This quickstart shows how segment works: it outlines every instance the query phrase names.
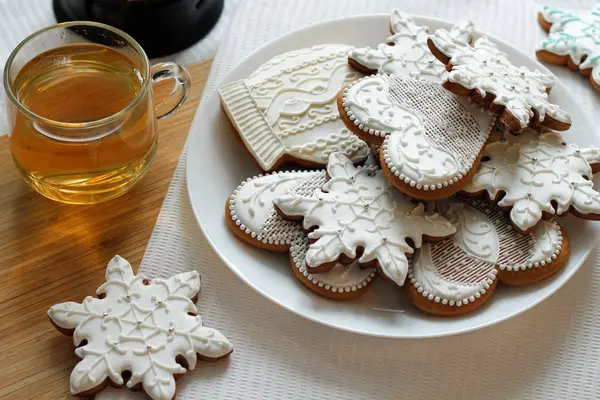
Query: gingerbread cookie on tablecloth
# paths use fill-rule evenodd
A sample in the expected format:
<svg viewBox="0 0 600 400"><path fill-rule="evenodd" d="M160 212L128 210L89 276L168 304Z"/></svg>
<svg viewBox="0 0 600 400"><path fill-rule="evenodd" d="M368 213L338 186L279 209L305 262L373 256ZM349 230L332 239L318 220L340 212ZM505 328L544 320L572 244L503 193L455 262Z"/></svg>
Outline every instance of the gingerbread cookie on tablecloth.
<svg viewBox="0 0 600 400"><path fill-rule="evenodd" d="M384 174L398 190L416 199L429 200L438 200L446 198L459 191L469 180L474 173L489 135L495 124L496 117L487 111L481 110L464 98L454 96L436 83L388 75L375 75L358 80L341 91L338 97L338 106L342 119L349 129L368 142L381 144L380 161Z"/></svg>
<svg viewBox="0 0 600 400"><path fill-rule="evenodd" d="M596 0L596 7L591 11L576 13L545 5L538 14L538 20L540 24L549 34L548 38L542 41L536 51L536 55L540 60L554 64L567 65L571 70L579 71L585 76L589 76L591 84L595 89L600 91L600 0Z"/></svg>
<svg viewBox="0 0 600 400"><path fill-rule="evenodd" d="M537 71L532 71L525 67L517 67L510 62L506 54L499 50L497 46L484 36L476 40L473 46L462 42L452 41L447 30L439 29L429 38L428 45L434 55L447 66L449 73L442 86L459 96L470 96L473 101L488 106L492 111L500 116L500 120L514 132L520 132L526 127L535 123L540 124L548 128L562 131L571 128L571 117L557 105L549 101L548 94L554 83L553 76Z"/></svg>
<svg viewBox="0 0 600 400"><path fill-rule="evenodd" d="M360 71L367 74L381 73L416 79L422 79L441 83L445 78L447 74L444 64L440 63L433 55L427 45L428 36L427 27L416 24L410 15L402 13L398 10L393 10L390 17L390 28L392 36L388 37L385 43L379 44L376 49L367 48L356 48L349 53L348 59L351 66ZM448 34L451 40L468 44L471 39L473 27L471 21L454 26Z"/></svg>
<svg viewBox="0 0 600 400"><path fill-rule="evenodd" d="M73 336L77 356L82 359L72 371L70 382L71 393L80 396L90 396L100 391L108 384L142 390L150 398L156 400L172 400L175 396L175 375L180 375L195 368L197 360L217 360L227 356L232 352L232 345L219 331L202 325L202 320L194 303L200 288L199 274L194 271L179 274L167 279L147 279L140 275L134 275L130 263L116 255L108 264L106 272L106 282L97 291L98 298L86 297L82 303L68 302L53 306L48 312L51 322L64 334Z"/></svg>
<svg viewBox="0 0 600 400"><path fill-rule="evenodd" d="M472 311L480 307L491 297L498 282L510 285L523 285L538 282L554 274L566 264L570 253L569 242L559 225L554 220L544 220L530 233L524 236L513 229L506 214L495 205L479 201L457 199L439 204L441 213L450 220L457 230L453 237L444 241L424 244L411 261L407 283L404 287L411 302L420 309L431 314L446 316L457 315Z"/></svg>
<svg viewBox="0 0 600 400"><path fill-rule="evenodd" d="M288 192L308 196L323 186L327 180L325 171L302 172L290 171L257 176L246 180L230 196L226 205L226 220L233 233L242 240L259 248L274 251L289 251L294 274L306 287L325 297L336 300L345 300L359 297L369 288L375 276L375 268L360 268L357 263L337 264L328 272L317 273L306 266L305 256L308 248L308 239L306 234L298 223L286 220L275 210L273 203L276 198Z"/></svg>
<svg viewBox="0 0 600 400"><path fill-rule="evenodd" d="M347 54L353 47L339 44L329 44L288 52L272 59L264 64L248 78L229 83L221 87L219 91L222 106L246 147L263 171L273 171L286 162L312 167L325 167L330 153L341 152L357 163L364 161L368 153L367 145L349 131L340 120L335 102L338 91L344 86L362 76L347 64Z"/></svg>
<svg viewBox="0 0 600 400"><path fill-rule="evenodd" d="M514 226L523 233L528 232L535 227L542 218L554 215L564 215L569 211L578 217L595 220L600 219L600 194L593 188L592 176L600 166L600 148L580 148L565 141L561 135L553 132L538 133L532 129L528 129L518 136L507 134L499 140L487 145L481 162L472 180L463 189L463 193L472 196L486 196L501 207L510 208L510 218Z"/></svg>
<svg viewBox="0 0 600 400"><path fill-rule="evenodd" d="M423 203L414 203L405 196L394 189L384 177L382 171L374 166L356 168L349 159L339 154L332 154L327 169L327 182L318 190L308 195L291 191L278 197L274 203L278 211L287 218L296 219L301 217L304 229L309 231L308 237L311 243L306 253L306 262L308 269L316 271L328 271L339 262L346 263L356 260L362 267L376 267L384 278L402 286L408 271L407 254L412 254L415 248L419 248L424 240L440 240L448 237L455 232L455 228L443 217L436 213L427 213Z"/></svg>

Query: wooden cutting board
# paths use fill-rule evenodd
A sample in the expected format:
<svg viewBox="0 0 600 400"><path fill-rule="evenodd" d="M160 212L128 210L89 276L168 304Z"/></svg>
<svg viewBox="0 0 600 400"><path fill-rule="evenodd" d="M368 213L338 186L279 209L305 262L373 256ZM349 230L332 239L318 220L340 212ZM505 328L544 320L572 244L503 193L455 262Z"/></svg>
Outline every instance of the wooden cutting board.
<svg viewBox="0 0 600 400"><path fill-rule="evenodd" d="M211 66L211 60L187 66L193 80L191 92L185 104L172 116L159 122L159 143L155 158L147 174L130 192L114 200L92 206L78 206L55 203L32 191L25 183L12 163L7 136L0 137L0 368L3 374L0 384L0 399L72 399L69 390L69 377L72 369L79 360L74 351L72 338L63 336L50 324L46 312L52 305L67 301L82 301L87 295L95 295L95 291L104 281L104 274L107 262L116 254L124 256L136 270L141 260L185 141Z"/></svg>

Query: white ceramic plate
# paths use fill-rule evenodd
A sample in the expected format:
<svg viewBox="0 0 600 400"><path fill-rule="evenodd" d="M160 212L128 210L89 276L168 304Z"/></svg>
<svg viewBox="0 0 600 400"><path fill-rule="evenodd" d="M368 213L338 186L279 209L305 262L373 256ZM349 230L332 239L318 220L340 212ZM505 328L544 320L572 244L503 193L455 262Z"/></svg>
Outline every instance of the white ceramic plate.
<svg viewBox="0 0 600 400"><path fill-rule="evenodd" d="M568 265L557 275L539 284L520 288L503 287L499 285L493 297L486 305L475 312L456 318L440 318L429 316L419 311L406 300L402 290L380 280L362 297L352 302L337 302L321 298L304 287L294 276L286 254L276 254L255 248L240 241L231 233L224 220L225 202L231 192L243 180L259 173L251 157L240 143L221 108L216 90L204 102L192 128L188 151L187 180L192 207L201 228L216 252L230 269L250 286L267 298L293 312L314 321L336 328L363 334L399 338L419 338L449 335L470 331L491 325L516 315L539 303L565 284L580 267L593 247L600 231L600 224L569 217L559 219L571 239L571 255ZM359 47L376 45L389 36L389 15L369 15L330 21L299 30L263 46L234 68L222 84L247 77L264 62L277 55L293 50L326 43L342 43ZM599 145L600 141L592 133L596 131L561 82L557 80L550 97L571 114L573 122L571 129L565 135L569 141L582 145ZM550 73L546 68L507 43L492 38L515 64ZM451 23L428 18L414 17L417 23L427 25L430 32L438 28L450 29ZM381 311L380 309L399 310L404 312Z"/></svg>

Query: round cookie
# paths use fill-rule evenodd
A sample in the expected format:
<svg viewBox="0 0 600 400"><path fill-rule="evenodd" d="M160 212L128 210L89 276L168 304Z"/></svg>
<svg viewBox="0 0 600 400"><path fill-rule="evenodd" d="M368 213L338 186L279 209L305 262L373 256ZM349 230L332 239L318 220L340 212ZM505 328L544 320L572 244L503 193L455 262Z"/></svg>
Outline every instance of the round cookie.
<svg viewBox="0 0 600 400"><path fill-rule="evenodd" d="M327 170L328 181L321 189L308 196L292 192L279 196L274 203L279 212L287 218L302 218L303 228L309 231L308 238L312 241L305 256L308 270L322 272L332 269L341 259L345 263L356 260L361 266L376 267L384 278L402 286L408 270L407 254L412 254L415 248L421 247L422 240L440 240L448 237L454 233L455 229L446 219L435 213L426 213L424 203L414 203L393 188L384 177L382 171L374 167L355 167L349 159L339 154L331 154Z"/></svg>
<svg viewBox="0 0 600 400"><path fill-rule="evenodd" d="M548 38L542 41L536 50L536 57L543 61L559 65L565 65L572 70L577 71L589 78L592 85L595 89L600 91L600 1L596 0L595 9L591 11L576 13L545 5L538 14L538 20L540 24L549 34Z"/></svg>
<svg viewBox="0 0 600 400"><path fill-rule="evenodd" d="M528 233L542 218L565 214L569 211L581 218L595 220L600 219L600 194L595 189L591 180L594 172L600 164L600 148L580 148L565 141L561 135L553 132L538 133L532 129L526 129L520 136L507 134L499 140L486 146L482 160L474 177L463 189L463 194L473 197L486 197L503 208L510 209L510 219L516 229L523 233Z"/></svg>
<svg viewBox="0 0 600 400"><path fill-rule="evenodd" d="M232 82L219 87L219 94L222 107L247 149L263 171L272 171L287 163L311 167L324 167L329 156L332 152L342 152L356 163L364 161L368 154L367 146L347 129L340 120L335 102L338 91L344 86L362 76L347 64L347 54L353 47L340 44L328 44L292 51L278 56L265 63L247 79Z"/></svg>
<svg viewBox="0 0 600 400"><path fill-rule="evenodd" d="M350 300L359 297L366 292L375 277L377 271L373 268L361 268L357 262L353 262L347 265L337 264L331 269L325 272L319 273L310 272L306 265L306 256L309 246L309 242L307 237L302 235L293 242L290 249L290 259L294 273L299 281L311 290L321 295L321 296L335 300Z"/></svg>
<svg viewBox="0 0 600 400"><path fill-rule="evenodd" d="M117 387L125 386L131 389L140 389L152 400L172 400L175 396L175 378L196 366L197 360L218 360L231 354L233 347L224 335L215 329L204 327L194 302L200 289L200 275L195 271L178 274L167 279L147 279L140 275L134 275L130 263L116 255L109 263L106 270L106 282L97 291L98 298L86 297L82 303L66 302L49 308L48 315L53 325L64 334L72 335L76 347L75 354L82 359L73 369L70 379L70 393L80 396L91 396L110 384Z"/></svg>
<svg viewBox="0 0 600 400"><path fill-rule="evenodd" d="M495 123L495 116L486 111L482 111L465 99L458 98L442 88L439 84L388 75L378 75L363 78L345 87L338 97L338 105L342 119L349 129L369 143L381 144L380 161L385 176L398 190L414 198L422 200L440 200L457 193L469 180L476 170L484 146Z"/></svg>
<svg viewBox="0 0 600 400"><path fill-rule="evenodd" d="M444 64L440 63L431 53L427 45L428 34L426 26L417 25L412 18L396 9L390 14L390 28L392 36L388 37L385 43L381 43L374 50L368 47L352 49L348 56L348 62L354 68L366 74L372 74L376 73L387 74L415 79L422 79L441 83L447 74ZM449 33L456 40L470 41L473 27L470 21L462 24L454 26Z"/></svg>
<svg viewBox="0 0 600 400"><path fill-rule="evenodd" d="M553 76L530 70L522 66L518 67L510 63L506 54L502 52L486 37L481 37L471 46L462 41L454 41L446 30L440 29L429 37L428 45L434 55L447 66L449 73L442 86L460 96L469 96L476 102L487 106L495 113L499 114L500 120L514 132L520 132L526 127L535 123L556 130L568 130L571 125L570 116L557 105L549 101L548 94L554 82Z"/></svg>
<svg viewBox="0 0 600 400"><path fill-rule="evenodd" d="M292 269L297 279L311 290L324 297L336 300L347 300L359 297L371 286L376 271L374 268L360 268L357 263L337 264L327 272L319 273L306 267L305 255L308 247L308 238L298 223L284 219L274 208L273 201L278 197L286 193L310 196L327 182L326 171L293 171L291 172L276 172L271 174L256 176L245 181L230 195L226 207L226 221L233 233L242 240L257 247L272 251L289 251Z"/></svg>
<svg viewBox="0 0 600 400"><path fill-rule="evenodd" d="M410 301L421 310L434 315L449 316L463 314L477 309L490 299L498 283L513 285L523 285L535 283L552 275L566 264L570 251L568 241L558 224L552 220L544 220L529 234L523 235L513 229L507 216L497 206L479 201L469 200L455 200L440 204L440 210L456 226L457 232L451 239L439 242L425 244L413 258L408 276L408 282L404 287Z"/></svg>

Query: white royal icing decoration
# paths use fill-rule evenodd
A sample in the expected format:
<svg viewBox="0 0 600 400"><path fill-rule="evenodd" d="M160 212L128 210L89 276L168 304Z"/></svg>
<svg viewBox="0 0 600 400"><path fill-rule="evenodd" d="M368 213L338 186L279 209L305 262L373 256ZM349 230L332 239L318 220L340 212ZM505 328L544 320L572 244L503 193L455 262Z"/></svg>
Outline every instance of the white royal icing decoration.
<svg viewBox="0 0 600 400"><path fill-rule="evenodd" d="M129 263L118 255L109 262L106 272L106 282L96 292L101 298L86 297L82 303L68 302L54 305L47 314L58 327L69 330L74 329L73 339L76 346L85 343L74 351L82 359L75 367L71 375L70 386L72 394L81 393L96 388L108 378L118 385L123 385L122 371L131 371L131 378L126 385L130 388L141 383L146 394L153 399L172 399L175 394L175 382L173 374L182 374L187 370L176 362L176 356L184 356L190 370L195 369L197 353L204 357L217 359L230 353L232 349L230 342L217 330L203 326L197 308L191 300L200 290L199 274L195 271L179 274L167 279L150 279L146 285L144 276L135 276Z"/></svg>
<svg viewBox="0 0 600 400"><path fill-rule="evenodd" d="M471 169L487 139L495 121L495 117L488 112L479 110L466 99L452 95L438 84L386 75L376 75L363 78L344 89L342 97L342 106L349 119L360 129L366 133L385 138L384 143L383 162L393 174L406 183L418 189L433 190L448 186L463 178Z"/></svg>
<svg viewBox="0 0 600 400"><path fill-rule="evenodd" d="M246 145L264 171L272 169L280 158L286 155L320 165L326 165L329 155L335 152L342 152L355 162L363 161L369 152L366 144L348 130L340 119L336 104L337 94L342 87L363 75L348 66L347 55L351 46L333 44L316 46L283 54L267 62L247 79L233 82L220 87L219 92L224 109Z"/></svg>
<svg viewBox="0 0 600 400"><path fill-rule="evenodd" d="M445 40L448 34L441 29L430 38L439 50L451 57L449 63L452 67L447 79L468 89L476 89L481 97L486 97L486 92L495 95L494 103L505 107L519 123L522 129L529 125L533 116L537 113L539 121L543 121L547 115L560 122L567 123L571 122L569 115L558 106L548 101L548 92L554 82L553 76L542 73L538 70L532 71L523 66L517 67L510 63L506 54L501 51L486 37L482 37L476 40L473 46L465 43L452 42Z"/></svg>
<svg viewBox="0 0 600 400"><path fill-rule="evenodd" d="M360 268L356 263L346 266L338 264L328 271L321 273L309 272L306 267L305 256L308 245L308 240L300 225L294 222L286 220L278 214L273 205L274 200L285 193L290 192L301 195L309 196L324 185L327 180L325 171L308 172L304 171L288 171L256 176L245 181L234 191L229 200L229 217L233 219L238 227L253 238L264 243L280 245L290 245L290 256L293 261L293 266L299 269L303 276L312 283L331 292L354 291L368 285L375 275L375 270L371 268Z"/></svg>
<svg viewBox="0 0 600 400"><path fill-rule="evenodd" d="M497 270L516 271L542 267L549 264L558 257L562 248L562 235L560 226L553 220L542 221L530 234L522 235L514 230L505 214L496 206L477 201L465 200L461 202L455 202L440 204L444 214L456 228L456 233L453 238L439 242L425 244L413 258L408 276L411 283L423 297L440 304L459 307L475 301L488 291L496 278Z"/></svg>
<svg viewBox="0 0 600 400"><path fill-rule="evenodd" d="M317 172L276 172L271 174L255 176L246 180L233 192L229 199L229 209L230 217L240 229L253 238L263 243L279 245L284 244L290 244L298 235L299 231L298 224L283 219L276 211L273 206L274 199L292 189L300 187L308 193L312 193L327 181L323 171Z"/></svg>
<svg viewBox="0 0 600 400"><path fill-rule="evenodd" d="M438 50L447 57L451 57L451 52L455 50L456 48L461 47L469 46L472 40L473 24L470 20L459 25L455 25L448 31L441 29L436 30L433 34L429 36L428 40L430 40Z"/></svg>
<svg viewBox="0 0 600 400"><path fill-rule="evenodd" d="M577 14L549 6L544 6L541 12L544 20L552 24L548 38L541 42L537 50L545 50L561 56L568 55L573 63L583 70L591 70L592 78L596 84L600 85L600 0L597 0L595 9L591 11Z"/></svg>
<svg viewBox="0 0 600 400"><path fill-rule="evenodd" d="M480 165L472 181L462 189L466 192L475 194L485 190L492 200L501 192L507 193L497 205L512 208L510 215L512 221L521 231L526 231L536 225L542 217L542 212L564 214L572 207L581 214L600 214L600 194L593 187L591 165L600 163L600 148L588 148L580 149L575 145L567 144L559 134L552 132L540 134L529 128L518 136L508 135L501 140L487 145Z"/></svg>
<svg viewBox="0 0 600 400"><path fill-rule="evenodd" d="M309 248L309 241L306 235L300 235L292 244L290 251L290 256L293 261L294 267L299 269L305 278L315 285L330 291L334 293L339 292L354 292L367 286L374 279L376 270L372 268L361 268L357 261L348 265L344 265L337 263L333 268L328 271L320 273L313 273L309 271L306 265L306 254Z"/></svg>
<svg viewBox="0 0 600 400"><path fill-rule="evenodd" d="M387 38L386 43L380 43L376 49L367 48L358 48L351 51L348 57L357 63L371 70L376 72L417 79L424 79L436 82L442 82L447 74L444 65L433 56L427 45L427 27L417 25L409 15L402 13L398 10L394 10L390 17L390 25L393 35ZM469 22L454 26L449 33L456 40L470 41L472 24Z"/></svg>
<svg viewBox="0 0 600 400"><path fill-rule="evenodd" d="M357 248L362 247L363 251L358 260L359 264L377 261L382 272L390 279L400 285L404 283L408 268L407 253L412 253L413 249L405 240L410 237L416 248L421 246L423 234L435 237L445 237L454 233L455 229L446 219L437 214L426 214L423 203L413 203L405 196L394 189L384 177L382 171L374 167L356 168L348 158L339 154L333 154L330 158L327 169L329 180L322 189L309 196L289 193L279 197L274 203L287 216L302 216L304 229L308 229L317 226L316 230L310 232L308 238L316 241L310 245L306 257L307 265L312 268L337 260L342 254L352 258L357 258Z"/></svg>

